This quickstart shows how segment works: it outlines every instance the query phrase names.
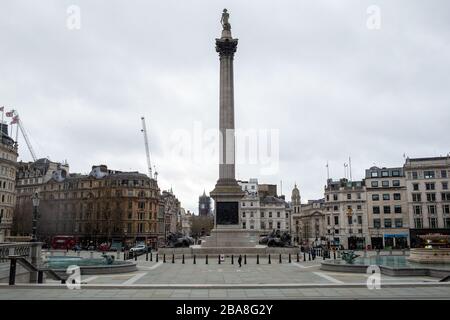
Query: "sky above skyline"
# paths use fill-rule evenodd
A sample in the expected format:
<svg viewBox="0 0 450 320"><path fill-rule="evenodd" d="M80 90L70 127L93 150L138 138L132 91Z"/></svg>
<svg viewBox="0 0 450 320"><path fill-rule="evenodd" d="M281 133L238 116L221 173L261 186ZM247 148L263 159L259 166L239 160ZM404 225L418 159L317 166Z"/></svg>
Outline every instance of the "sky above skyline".
<svg viewBox="0 0 450 320"><path fill-rule="evenodd" d="M197 212L198 196L213 189L218 176L217 164L201 157L195 158L201 148L177 155L176 149L190 141L196 146L195 130L200 126L205 130L217 128L219 113L219 61L214 42L221 32L220 17L224 6L229 10L233 36L239 39L234 65L236 127L258 131L275 130L279 133L278 170L269 174L262 173L260 164L238 164L236 171L237 179L258 178L261 183L283 184L283 193L289 198L295 182L299 186L303 202L322 197L327 175L326 164L328 160L331 179L344 177L344 164L351 155L353 180L364 178L364 170L372 166L403 166L403 154L410 157L446 156L450 151L449 135L450 109L449 103L450 65L450 4L446 1L338 1L276 1L193 1L44 0L40 1L8 0L0 4L0 104L18 111L38 157L48 157L54 161L68 161L71 172L89 173L92 165L104 164L115 170L147 172L140 117L146 116L152 162L159 174L158 179L161 190L172 188L184 208ZM80 8L80 30L67 28L68 9L72 4ZM380 11L380 29L367 28L369 5L376 5ZM19 135L19 160L30 161L31 157L23 139Z"/></svg>

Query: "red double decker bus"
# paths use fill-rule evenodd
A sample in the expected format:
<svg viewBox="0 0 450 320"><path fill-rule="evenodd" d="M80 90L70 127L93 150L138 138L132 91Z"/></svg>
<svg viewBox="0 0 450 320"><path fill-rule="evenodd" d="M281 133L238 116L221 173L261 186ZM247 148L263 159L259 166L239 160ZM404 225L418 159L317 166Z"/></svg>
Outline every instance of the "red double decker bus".
<svg viewBox="0 0 450 320"><path fill-rule="evenodd" d="M71 249L75 246L76 242L76 240L74 236L59 235L53 237L51 245L53 249Z"/></svg>

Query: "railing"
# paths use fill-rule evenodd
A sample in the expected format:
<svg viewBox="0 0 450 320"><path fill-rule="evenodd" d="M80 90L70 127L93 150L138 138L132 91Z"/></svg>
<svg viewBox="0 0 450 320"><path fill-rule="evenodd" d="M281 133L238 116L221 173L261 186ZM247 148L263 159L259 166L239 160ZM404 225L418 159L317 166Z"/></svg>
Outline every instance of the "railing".
<svg viewBox="0 0 450 320"><path fill-rule="evenodd" d="M49 276L59 280L59 279L52 274L51 270L41 269L41 251L42 243L38 242L18 242L14 243L0 243L0 263L10 262L10 283L15 283L16 271L16 264L19 263L26 271L30 273L30 282L35 282L37 276L42 283L42 276L45 271Z"/></svg>
<svg viewBox="0 0 450 320"><path fill-rule="evenodd" d="M38 243L24 242L22 243L4 243L0 244L0 263L9 261L8 257L12 255L17 255L26 257L31 258L31 254L32 252L31 248L38 245Z"/></svg>

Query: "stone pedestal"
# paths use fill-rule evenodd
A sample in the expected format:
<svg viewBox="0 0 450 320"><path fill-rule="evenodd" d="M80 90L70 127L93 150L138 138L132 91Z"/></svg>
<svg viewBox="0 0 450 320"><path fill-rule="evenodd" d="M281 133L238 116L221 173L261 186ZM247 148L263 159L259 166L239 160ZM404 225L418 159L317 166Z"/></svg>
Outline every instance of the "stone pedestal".
<svg viewBox="0 0 450 320"><path fill-rule="evenodd" d="M222 226L211 231L211 235L205 239L202 243L202 248L220 247L239 248L245 248L256 247L259 242L259 233L254 231L239 229L233 226Z"/></svg>

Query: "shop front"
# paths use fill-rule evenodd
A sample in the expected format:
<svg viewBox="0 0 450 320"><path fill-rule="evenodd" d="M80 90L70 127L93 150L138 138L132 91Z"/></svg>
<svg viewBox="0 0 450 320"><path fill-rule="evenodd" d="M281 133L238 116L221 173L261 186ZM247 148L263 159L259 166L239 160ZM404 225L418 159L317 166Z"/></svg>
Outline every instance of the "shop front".
<svg viewBox="0 0 450 320"><path fill-rule="evenodd" d="M403 249L408 247L408 234L384 234L384 247L386 248L399 249Z"/></svg>
<svg viewBox="0 0 450 320"><path fill-rule="evenodd" d="M371 237L371 249L382 249L384 248L383 243L383 238L381 236L377 236L375 237Z"/></svg>
<svg viewBox="0 0 450 320"><path fill-rule="evenodd" d="M359 237L353 236L348 238L348 249L351 250L363 250L365 247L365 238L363 237Z"/></svg>

